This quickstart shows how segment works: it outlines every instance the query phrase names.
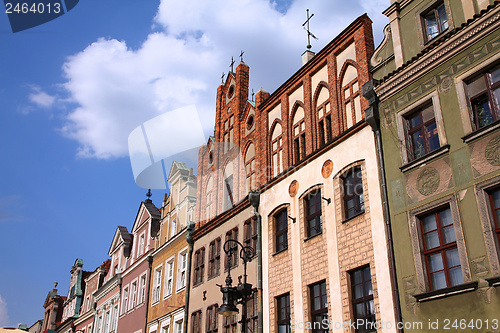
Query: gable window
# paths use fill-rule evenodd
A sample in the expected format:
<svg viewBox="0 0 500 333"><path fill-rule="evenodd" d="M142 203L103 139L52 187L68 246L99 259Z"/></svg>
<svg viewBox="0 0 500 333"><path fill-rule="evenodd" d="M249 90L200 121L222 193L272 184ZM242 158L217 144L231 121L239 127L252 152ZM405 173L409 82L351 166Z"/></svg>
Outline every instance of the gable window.
<svg viewBox="0 0 500 333"><path fill-rule="evenodd" d="M178 269L177 288L178 290L184 288L186 285L186 276L187 256L187 250L183 250L179 255L178 262Z"/></svg>
<svg viewBox="0 0 500 333"><path fill-rule="evenodd" d="M122 310L122 314L125 314L127 311L128 300L129 294L129 289L127 286L125 289L124 287L123 293Z"/></svg>
<svg viewBox="0 0 500 333"><path fill-rule="evenodd" d="M228 152L232 147L234 131L234 116L230 116L229 119L224 122L224 130L223 139L224 145L223 150L224 154Z"/></svg>
<svg viewBox="0 0 500 333"><path fill-rule="evenodd" d="M208 307L207 306L206 315L206 330L205 328L206 333L216 333L218 329L217 311L219 305L215 304Z"/></svg>
<svg viewBox="0 0 500 333"><path fill-rule="evenodd" d="M255 148L252 142L248 147L245 156L245 165L247 184L248 187L247 190L255 189Z"/></svg>
<svg viewBox="0 0 500 333"><path fill-rule="evenodd" d="M375 310L373 296L373 291L370 271L370 267L366 265L366 267L355 270L350 273L352 302L354 319L353 321L357 323L361 323L361 325L357 324L355 331L360 333L369 332L377 332L373 329L375 322Z"/></svg>
<svg viewBox="0 0 500 333"><path fill-rule="evenodd" d="M153 288L152 299L152 304L157 303L160 299L161 280L162 270L162 266L160 266L155 269L154 274Z"/></svg>
<svg viewBox="0 0 500 333"><path fill-rule="evenodd" d="M440 2L438 5L422 14L422 19L425 31L426 41L429 41L448 29L449 25L445 6L443 2Z"/></svg>
<svg viewBox="0 0 500 333"><path fill-rule="evenodd" d="M277 308L277 321L278 333L291 333L290 317L291 319L290 310L290 294L286 294L276 298Z"/></svg>
<svg viewBox="0 0 500 333"><path fill-rule="evenodd" d="M201 333L202 313L200 309L199 311L193 312L191 316L192 329L192 333Z"/></svg>
<svg viewBox="0 0 500 333"><path fill-rule="evenodd" d="M471 116L473 127L476 130L484 127L500 119L500 110L499 106L500 98L500 66L490 70L471 80L466 83L468 97L472 113Z"/></svg>
<svg viewBox="0 0 500 333"><path fill-rule="evenodd" d="M173 282L174 262L174 257L173 257L166 262L165 283L165 289L164 293L165 293L164 297L168 297L171 296L173 288Z"/></svg>
<svg viewBox="0 0 500 333"><path fill-rule="evenodd" d="M317 111L318 129L319 143L319 147L321 148L332 140L332 137L331 112L328 89L324 86L323 86L320 91L318 96L316 109Z"/></svg>
<svg viewBox="0 0 500 333"><path fill-rule="evenodd" d="M362 175L361 167L354 167L345 174L343 178L343 188L344 192L343 195L344 209L345 219L348 219L364 212L365 207L364 202L363 190Z"/></svg>
<svg viewBox="0 0 500 333"><path fill-rule="evenodd" d="M313 328L312 331L314 333L328 333L328 329L323 326L322 324L325 320L328 321L328 305L326 289L326 283L327 282L323 281L309 286L311 311L310 313L311 323Z"/></svg>
<svg viewBox="0 0 500 333"><path fill-rule="evenodd" d="M254 249L256 249L257 233L257 220L254 218L250 218L244 222L244 246L249 246L253 248Z"/></svg>
<svg viewBox="0 0 500 333"><path fill-rule="evenodd" d="M306 154L306 141L304 109L300 105L296 110L294 115L292 128L293 134L293 155L294 163L296 164L305 158Z"/></svg>
<svg viewBox="0 0 500 333"><path fill-rule="evenodd" d="M233 248L232 255L229 257L226 253L225 260L225 269L232 268L238 265L238 250L237 245L234 241L230 243L231 248ZM230 240L238 240L238 228L234 228L226 233L225 240L225 241Z"/></svg>
<svg viewBox="0 0 500 333"><path fill-rule="evenodd" d="M272 132L271 139L272 171L272 176L275 177L283 171L283 146L282 129L281 124L277 123L274 128Z"/></svg>
<svg viewBox="0 0 500 333"><path fill-rule="evenodd" d="M406 134L408 149L408 156L409 160L417 159L431 152L440 147L438 132L434 115L434 112L432 104L420 109L410 115L405 117L406 121Z"/></svg>
<svg viewBox="0 0 500 333"><path fill-rule="evenodd" d="M200 248L202 249L198 249L195 253L194 262L194 276L193 285L195 286L202 283L203 281L204 268L205 248Z"/></svg>
<svg viewBox="0 0 500 333"><path fill-rule="evenodd" d="M213 182L212 177L210 177L207 183L206 190L206 203L205 216L206 220L208 220L215 215L214 212L214 199Z"/></svg>
<svg viewBox="0 0 500 333"><path fill-rule="evenodd" d="M140 236L139 240L138 249L138 257L139 257L144 253L145 239L145 235L144 233Z"/></svg>
<svg viewBox="0 0 500 333"><path fill-rule="evenodd" d="M275 238L275 251L278 252L282 251L288 248L288 215L287 208L283 208L274 214Z"/></svg>
<svg viewBox="0 0 500 333"><path fill-rule="evenodd" d="M431 290L435 290L463 284L464 282L454 228L452 214L448 205L433 212L418 217L421 224L421 232L423 243L423 253L427 270L428 279Z"/></svg>
<svg viewBox="0 0 500 333"><path fill-rule="evenodd" d="M174 237L177 232L177 220L175 218L172 220L171 227L171 232L170 237Z"/></svg>
<svg viewBox="0 0 500 333"><path fill-rule="evenodd" d="M211 278L215 276L218 276L220 271L220 262L221 244L221 240L222 239L218 238L217 239L211 242L209 246L208 263L208 278Z"/></svg>
<svg viewBox="0 0 500 333"><path fill-rule="evenodd" d="M362 120L362 115L360 95L359 89L358 74L357 68L350 64L346 67L342 81L342 89L343 93L342 98L345 110L345 119L347 128L350 128L358 122Z"/></svg>
<svg viewBox="0 0 500 333"><path fill-rule="evenodd" d="M229 162L226 166L224 170L223 191L223 208L224 210L228 210L232 208L235 204L233 188L233 166L232 162Z"/></svg>
<svg viewBox="0 0 500 333"><path fill-rule="evenodd" d="M304 200L305 208L306 231L308 238L322 233L322 218L321 195L321 188L316 189L307 194Z"/></svg>

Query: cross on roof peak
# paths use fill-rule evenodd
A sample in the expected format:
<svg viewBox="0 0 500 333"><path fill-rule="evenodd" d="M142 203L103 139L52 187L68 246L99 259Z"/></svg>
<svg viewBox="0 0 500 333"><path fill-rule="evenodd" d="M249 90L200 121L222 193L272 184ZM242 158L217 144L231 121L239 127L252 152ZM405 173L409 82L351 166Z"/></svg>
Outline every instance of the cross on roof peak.
<svg viewBox="0 0 500 333"><path fill-rule="evenodd" d="M315 35L310 32L310 20L314 15L315 14L311 14L309 17L309 9L307 9L306 12L306 20L302 25L307 32L308 43L307 48L308 50L311 49L310 37L312 37L317 40L318 39ZM307 28L306 26L307 24Z"/></svg>

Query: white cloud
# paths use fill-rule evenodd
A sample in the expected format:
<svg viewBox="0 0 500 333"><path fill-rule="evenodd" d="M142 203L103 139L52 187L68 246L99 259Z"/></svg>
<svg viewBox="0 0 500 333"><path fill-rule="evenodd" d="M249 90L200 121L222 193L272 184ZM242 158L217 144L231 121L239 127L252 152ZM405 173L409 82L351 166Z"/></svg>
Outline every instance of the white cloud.
<svg viewBox="0 0 500 333"><path fill-rule="evenodd" d="M9 320L9 318L7 308L7 304L5 300L0 296L0 327L8 326L10 325Z"/></svg>
<svg viewBox="0 0 500 333"><path fill-rule="evenodd" d="M100 39L68 59L63 68L67 81L64 86L77 106L68 115L62 131L66 136L78 141L80 145L78 154L83 157L108 158L127 156L127 137L133 129L149 119L168 111L191 104L196 104L206 134L212 134L215 109L215 95L222 71L228 72L231 56L235 57L237 66L240 50L245 50L244 60L250 67L250 88L256 92L261 86L272 92L301 66L301 53L305 50L306 34L302 27L305 17L305 9L309 8L315 15L311 23L311 30L321 40L313 43L313 50L318 51L364 11L379 10L380 6L371 4L372 0L357 0L349 1L295 0L284 14L279 12L274 4L266 0L211 1L199 0L182 1L162 0L154 20L160 31L146 36L143 44L136 50L127 47L126 41L111 39ZM374 31L382 31L385 22L374 26ZM373 18L381 13L368 13Z"/></svg>
<svg viewBox="0 0 500 333"><path fill-rule="evenodd" d="M39 86L35 85L30 85L30 89L33 91L28 95L29 100L37 106L40 107L47 109L53 106L56 101L56 96L49 95L49 94L42 90ZM22 113L29 113L29 109L33 109L31 107L27 107L27 111Z"/></svg>

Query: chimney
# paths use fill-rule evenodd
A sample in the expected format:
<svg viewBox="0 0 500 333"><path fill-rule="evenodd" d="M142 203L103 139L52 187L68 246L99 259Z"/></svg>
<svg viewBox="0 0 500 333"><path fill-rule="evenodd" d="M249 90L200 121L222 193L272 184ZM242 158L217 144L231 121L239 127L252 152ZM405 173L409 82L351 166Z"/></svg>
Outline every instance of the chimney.
<svg viewBox="0 0 500 333"><path fill-rule="evenodd" d="M315 55L315 53L309 50L306 50L302 55L302 65L304 65L312 59Z"/></svg>

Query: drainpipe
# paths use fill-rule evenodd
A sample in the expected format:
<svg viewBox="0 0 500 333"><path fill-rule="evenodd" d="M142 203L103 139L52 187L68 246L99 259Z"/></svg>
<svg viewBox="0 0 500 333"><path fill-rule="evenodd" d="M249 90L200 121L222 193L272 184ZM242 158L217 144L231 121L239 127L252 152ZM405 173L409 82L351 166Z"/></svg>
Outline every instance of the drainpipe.
<svg viewBox="0 0 500 333"><path fill-rule="evenodd" d="M191 265L193 250L194 241L192 235L194 231L195 225L193 222L189 222L187 228L187 233L186 238L189 248L187 262L186 286L185 293L185 301L184 320L184 324L183 322L184 328L182 332L187 333L188 325L189 300L190 293L191 277Z"/></svg>
<svg viewBox="0 0 500 333"><path fill-rule="evenodd" d="M400 302L396 272L396 265L394 256L394 252L392 232L386 180L385 171L385 166L383 154L383 148L381 136L378 103L379 103L378 98L374 89L374 79L369 79L371 80L362 86L363 96L368 99L370 107L365 112L365 119L370 126L371 126L376 138L375 142L377 151L377 155L379 163L379 174L381 181L381 186L383 210L385 225L385 229L387 240L389 260L389 268L394 286L392 294L393 300L395 304L395 313L397 322L402 322L401 306ZM397 332L405 332L401 327Z"/></svg>
<svg viewBox="0 0 500 333"><path fill-rule="evenodd" d="M148 319L149 300L149 293L150 295L149 288L149 282L147 287L145 304L146 308L146 312L145 317L146 319L144 329L144 333L147 333L147 328L148 324L147 317ZM151 279L152 268L153 256L151 255L149 255L146 259L148 263L149 271L148 279L147 280L148 282L151 281L152 277Z"/></svg>
<svg viewBox="0 0 500 333"><path fill-rule="evenodd" d="M262 269L262 233L261 216L258 211L260 200L260 192L256 190L251 190L248 196L250 202L254 209L254 214L256 218L257 233L256 252L257 257L258 261L258 280L257 284L258 294L258 333L263 333L263 306L262 283L262 279L263 274Z"/></svg>

